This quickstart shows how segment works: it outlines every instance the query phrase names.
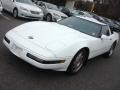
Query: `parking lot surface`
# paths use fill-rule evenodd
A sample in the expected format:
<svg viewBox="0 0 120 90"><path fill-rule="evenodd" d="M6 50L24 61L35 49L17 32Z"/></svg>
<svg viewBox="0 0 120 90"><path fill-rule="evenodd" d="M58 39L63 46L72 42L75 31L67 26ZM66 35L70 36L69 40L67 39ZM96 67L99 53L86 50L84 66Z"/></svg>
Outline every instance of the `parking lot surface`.
<svg viewBox="0 0 120 90"><path fill-rule="evenodd" d="M66 74L62 72L58 72L49 70L43 70L36 68L32 66L20 59L15 56L9 52L7 48L3 45L2 40L6 32L15 27L24 23L32 21L33 20L19 19L21 18L17 19L13 18L12 15L4 11L2 16L0 16L0 90L120 90L120 43L117 47L115 51L115 52L111 58L107 59L102 56L100 56L88 61L87 65L77 74L72 76L66 75Z"/></svg>

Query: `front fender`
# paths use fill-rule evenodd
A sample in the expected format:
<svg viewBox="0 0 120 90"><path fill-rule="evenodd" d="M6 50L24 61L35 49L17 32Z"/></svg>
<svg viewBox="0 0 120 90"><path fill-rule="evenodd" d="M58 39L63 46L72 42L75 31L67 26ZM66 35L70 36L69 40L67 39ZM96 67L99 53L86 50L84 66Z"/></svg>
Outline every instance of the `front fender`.
<svg viewBox="0 0 120 90"><path fill-rule="evenodd" d="M69 58L73 58L80 49L81 51L81 49L86 47L89 48L89 47L86 46L88 45L87 44L83 42L82 44L81 42L79 43L80 42L73 44L68 47L65 48L56 54L57 57L64 57Z"/></svg>

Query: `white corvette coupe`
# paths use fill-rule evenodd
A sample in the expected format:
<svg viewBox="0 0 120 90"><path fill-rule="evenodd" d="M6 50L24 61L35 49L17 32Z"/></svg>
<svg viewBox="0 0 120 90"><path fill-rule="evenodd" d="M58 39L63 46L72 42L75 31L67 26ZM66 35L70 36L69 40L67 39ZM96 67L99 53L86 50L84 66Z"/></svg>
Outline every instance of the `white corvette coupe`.
<svg viewBox="0 0 120 90"><path fill-rule="evenodd" d="M46 69L50 69L58 71L65 71L73 74L79 71L87 60L102 54L104 54L107 56L111 56L116 45L117 45L119 38L119 34L110 30L108 25L102 23L94 19L86 17L82 17L76 16L77 17L72 17L62 20L57 23L53 22L41 22L43 21L30 22L17 27L9 31L5 36L3 40L4 43L7 48L15 55L27 62L39 68Z"/></svg>

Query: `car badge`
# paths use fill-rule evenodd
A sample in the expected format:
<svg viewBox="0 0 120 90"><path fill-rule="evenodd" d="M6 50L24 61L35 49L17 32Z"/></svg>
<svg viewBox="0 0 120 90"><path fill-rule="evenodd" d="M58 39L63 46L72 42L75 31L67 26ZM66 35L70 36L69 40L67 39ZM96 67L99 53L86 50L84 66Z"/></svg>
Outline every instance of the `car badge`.
<svg viewBox="0 0 120 90"><path fill-rule="evenodd" d="M28 39L34 39L33 36L28 36Z"/></svg>

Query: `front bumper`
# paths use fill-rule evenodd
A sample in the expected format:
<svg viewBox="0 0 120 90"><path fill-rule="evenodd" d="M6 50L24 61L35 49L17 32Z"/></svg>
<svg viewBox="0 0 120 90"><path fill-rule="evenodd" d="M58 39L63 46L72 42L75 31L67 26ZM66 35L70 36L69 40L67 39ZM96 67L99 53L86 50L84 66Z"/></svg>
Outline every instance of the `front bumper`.
<svg viewBox="0 0 120 90"><path fill-rule="evenodd" d="M56 58L44 57L41 55L39 55L31 50L27 49L27 47L23 46L25 47L22 46L20 42L17 42L8 36L6 37L9 38L10 42L9 44L7 40L6 42L6 39L3 39L3 42L8 49L15 55L20 58L32 65L38 68L45 69L49 69L57 71L66 71L70 63L71 59L71 58L62 59L58 58L60 59ZM50 62L50 63L42 63L38 61L34 60L34 58L32 58L28 57L28 53L29 53L35 56L40 58L42 60L46 60L46 62ZM54 60L65 60L65 62L63 63L52 63L50 61L52 60L56 61ZM25 41L22 39L21 37L21 41Z"/></svg>
<svg viewBox="0 0 120 90"><path fill-rule="evenodd" d="M43 20L43 18L44 14L42 12L38 14L34 14L29 11L29 12L23 10L19 10L18 16L21 17L25 18L38 19Z"/></svg>

